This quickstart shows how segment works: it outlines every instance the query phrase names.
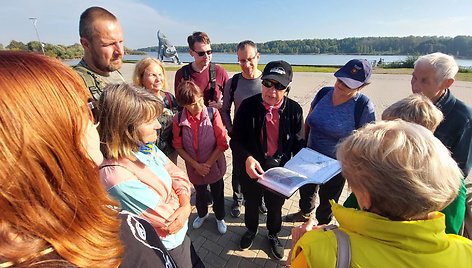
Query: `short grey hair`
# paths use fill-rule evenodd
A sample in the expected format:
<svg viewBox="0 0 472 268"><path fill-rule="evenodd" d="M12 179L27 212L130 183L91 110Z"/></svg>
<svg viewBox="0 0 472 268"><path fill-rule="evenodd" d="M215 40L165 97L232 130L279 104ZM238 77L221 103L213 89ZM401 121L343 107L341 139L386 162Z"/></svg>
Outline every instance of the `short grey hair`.
<svg viewBox="0 0 472 268"><path fill-rule="evenodd" d="M448 55L440 52L435 52L437 53L433 53L421 56L415 61L414 65L415 67L419 64L428 64L434 68L436 72L436 77L437 85L448 79L453 79L458 72L459 71L459 67L453 56Z"/></svg>

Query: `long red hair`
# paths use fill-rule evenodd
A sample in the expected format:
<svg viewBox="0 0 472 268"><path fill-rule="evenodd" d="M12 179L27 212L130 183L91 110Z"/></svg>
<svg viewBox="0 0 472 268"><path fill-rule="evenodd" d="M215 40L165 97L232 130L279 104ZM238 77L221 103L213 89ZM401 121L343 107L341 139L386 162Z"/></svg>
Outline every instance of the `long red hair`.
<svg viewBox="0 0 472 268"><path fill-rule="evenodd" d="M90 116L87 106L87 100L90 94L79 76L69 67L54 59L41 55L23 52L0 51L0 260L19 263L23 257L33 256L50 246L65 260L80 267L115 267L120 264L123 248L119 235L120 222L115 211L109 208L116 204L107 194L100 182L97 167L84 150L81 141Z"/></svg>

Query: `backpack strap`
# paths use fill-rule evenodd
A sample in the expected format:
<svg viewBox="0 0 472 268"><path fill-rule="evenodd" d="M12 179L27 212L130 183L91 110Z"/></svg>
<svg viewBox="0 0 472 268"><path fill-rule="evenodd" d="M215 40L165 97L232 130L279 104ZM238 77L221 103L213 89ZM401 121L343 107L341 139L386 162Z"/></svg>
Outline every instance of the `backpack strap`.
<svg viewBox="0 0 472 268"><path fill-rule="evenodd" d="M101 84L102 82L98 80L98 77L92 72L86 68L80 65L77 65L73 67L73 68L82 78L85 83L86 86L89 90L93 97L95 101L98 101L100 97L102 91L101 88L102 88Z"/></svg>
<svg viewBox="0 0 472 268"><path fill-rule="evenodd" d="M230 105L234 100L234 94L237 87L238 81L242 73L238 73L234 75L233 76L231 81L230 90Z"/></svg>
<svg viewBox="0 0 472 268"><path fill-rule="evenodd" d="M169 106L169 109L172 110L173 106L173 104L171 96L169 92L165 91L164 93L168 102Z"/></svg>
<svg viewBox="0 0 472 268"><path fill-rule="evenodd" d="M208 115L211 123L214 124L214 111L212 107L206 107L207 109ZM180 124L181 121L182 111L179 111L177 115L178 123L180 128L179 133L179 137L183 136L182 135L183 128Z"/></svg>
<svg viewBox="0 0 472 268"><path fill-rule="evenodd" d="M367 97L361 93L358 94L360 94L357 100L356 99L354 115L355 123L355 128L357 129L361 127L360 122L364 109L368 102L369 101Z"/></svg>
<svg viewBox="0 0 472 268"><path fill-rule="evenodd" d="M334 90L334 87L324 87L320 89L316 95L311 108L313 108L329 91Z"/></svg>
<svg viewBox="0 0 472 268"><path fill-rule="evenodd" d="M214 100L216 87L216 64L211 62L210 65L209 73L210 89L210 100Z"/></svg>
<svg viewBox="0 0 472 268"><path fill-rule="evenodd" d="M334 232L337 242L337 251L336 264L336 268L348 268L350 267L351 259L351 249L349 236L335 225L328 225L321 228L325 231L327 231L331 230Z"/></svg>
<svg viewBox="0 0 472 268"><path fill-rule="evenodd" d="M183 127L180 125L181 121L182 111L179 111L177 115L178 123L180 128L179 131L179 137L182 137L182 133Z"/></svg>
<svg viewBox="0 0 472 268"><path fill-rule="evenodd" d="M214 120L214 111L212 107L206 107L207 109L208 114L210 121L212 124L213 126Z"/></svg>
<svg viewBox="0 0 472 268"><path fill-rule="evenodd" d="M189 79L190 81L190 73L191 63L190 63L186 65L182 68L183 70L183 76L184 80L188 81Z"/></svg>

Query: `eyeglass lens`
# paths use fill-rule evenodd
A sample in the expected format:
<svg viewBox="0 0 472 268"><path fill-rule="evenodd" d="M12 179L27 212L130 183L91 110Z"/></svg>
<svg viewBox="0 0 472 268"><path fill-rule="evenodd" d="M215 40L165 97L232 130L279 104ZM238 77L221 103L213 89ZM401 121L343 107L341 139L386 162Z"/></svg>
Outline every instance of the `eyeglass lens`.
<svg viewBox="0 0 472 268"><path fill-rule="evenodd" d="M212 50L207 50L209 51L194 51L201 57L203 57L205 54L210 55L212 54Z"/></svg>

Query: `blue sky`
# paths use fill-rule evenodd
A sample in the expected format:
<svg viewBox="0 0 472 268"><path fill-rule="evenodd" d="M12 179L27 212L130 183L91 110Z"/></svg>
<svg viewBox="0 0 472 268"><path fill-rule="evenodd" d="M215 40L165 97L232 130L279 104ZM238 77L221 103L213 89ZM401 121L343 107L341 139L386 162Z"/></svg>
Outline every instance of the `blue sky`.
<svg viewBox="0 0 472 268"><path fill-rule="evenodd" d="M259 42L275 40L309 39L316 38L337 38L375 36L407 36L411 35L428 36L441 36L472 35L472 0L450 0L446 1L428 0L373 1L367 0L348 1L344 0L330 1L308 0L240 0L236 1L214 0L202 1L160 0L102 0L98 1L82 0L16 0L0 7L0 41L5 47L12 40L26 42L37 39L34 28L28 17L38 17L37 27L42 41L48 43L69 45L78 42L78 20L81 13L88 7L96 5L104 7L116 15L123 26L125 37L125 47L138 48L156 45L156 30L161 29L175 45L186 45L186 37L194 31L204 31L208 33L213 43L229 43L249 39Z"/></svg>

